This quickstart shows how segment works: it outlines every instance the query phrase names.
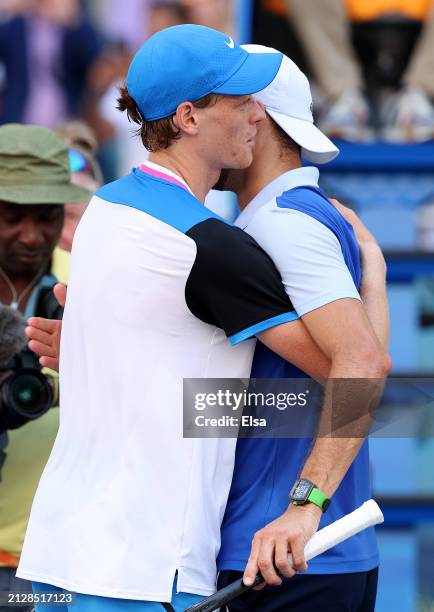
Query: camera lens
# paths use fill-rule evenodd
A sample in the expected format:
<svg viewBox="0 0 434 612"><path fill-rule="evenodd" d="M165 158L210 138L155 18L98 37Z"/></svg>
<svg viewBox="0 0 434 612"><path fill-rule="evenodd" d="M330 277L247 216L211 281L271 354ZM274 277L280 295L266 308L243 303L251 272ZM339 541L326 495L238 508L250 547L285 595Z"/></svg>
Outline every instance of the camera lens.
<svg viewBox="0 0 434 612"><path fill-rule="evenodd" d="M9 398L12 409L21 414L30 418L34 418L40 414L41 410L45 411L50 399L49 388L45 379L39 376L39 373L33 372L31 373L23 373L10 382L9 389Z"/></svg>
<svg viewBox="0 0 434 612"><path fill-rule="evenodd" d="M24 368L14 372L5 379L1 385L0 410L0 421L5 421L6 426L12 429L41 416L50 408L53 402L53 391L51 386L46 377L36 369Z"/></svg>

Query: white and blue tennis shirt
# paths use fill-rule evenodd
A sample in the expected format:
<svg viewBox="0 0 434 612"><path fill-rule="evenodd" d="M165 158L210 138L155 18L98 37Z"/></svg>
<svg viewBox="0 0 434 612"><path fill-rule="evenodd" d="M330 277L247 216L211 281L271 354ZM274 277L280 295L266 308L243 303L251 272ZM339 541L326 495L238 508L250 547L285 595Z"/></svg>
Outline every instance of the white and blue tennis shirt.
<svg viewBox="0 0 434 612"><path fill-rule="evenodd" d="M180 178L151 163L96 192L75 234L68 295L62 330L60 430L35 497L18 575L33 581L45 582L81 593L139 600L170 601L175 572L179 591L210 595L215 589L215 560L220 544L220 528L232 476L236 440L226 439L183 439L182 391L184 378L249 377L256 333L297 317L274 264L252 238L203 207Z"/></svg>

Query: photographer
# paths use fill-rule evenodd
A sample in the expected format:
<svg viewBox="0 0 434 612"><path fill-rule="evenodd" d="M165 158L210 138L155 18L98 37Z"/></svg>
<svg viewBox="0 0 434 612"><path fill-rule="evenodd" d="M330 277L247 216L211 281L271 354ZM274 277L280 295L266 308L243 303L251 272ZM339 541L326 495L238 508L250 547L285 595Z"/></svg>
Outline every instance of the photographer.
<svg viewBox="0 0 434 612"><path fill-rule="evenodd" d="M40 370L37 358L23 343L24 322L31 316L38 315L50 318L60 318L62 313L51 290L58 279L53 272L60 255L55 250L64 221L64 202L82 202L90 197L88 191L71 184L67 146L61 137L45 128L12 124L0 127L0 470L0 591L12 592L31 591L31 584L14 577L21 549L34 492L52 447L58 426L58 410L46 410L53 403L54 395L46 377ZM22 368L29 368L20 388L16 378L22 373ZM0 612L9 608L0 604ZM24 411L31 419L21 416Z"/></svg>

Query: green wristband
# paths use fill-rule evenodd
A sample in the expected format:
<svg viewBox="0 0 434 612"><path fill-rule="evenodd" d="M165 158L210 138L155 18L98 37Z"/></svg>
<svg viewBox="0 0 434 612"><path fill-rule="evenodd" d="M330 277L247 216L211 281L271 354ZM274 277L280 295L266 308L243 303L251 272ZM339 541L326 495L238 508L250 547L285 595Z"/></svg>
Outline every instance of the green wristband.
<svg viewBox="0 0 434 612"><path fill-rule="evenodd" d="M318 488L314 487L307 498L309 502L310 502L320 507L324 513L329 506L330 504L330 499Z"/></svg>

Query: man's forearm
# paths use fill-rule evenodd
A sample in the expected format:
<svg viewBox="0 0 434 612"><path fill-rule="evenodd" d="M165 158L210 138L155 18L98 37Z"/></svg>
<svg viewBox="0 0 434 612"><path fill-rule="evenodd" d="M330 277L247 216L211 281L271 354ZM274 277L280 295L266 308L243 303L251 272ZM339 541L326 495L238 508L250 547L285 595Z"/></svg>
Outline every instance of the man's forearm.
<svg viewBox="0 0 434 612"><path fill-rule="evenodd" d="M330 498L334 494L358 453L365 438L318 438L301 472L300 477L311 481Z"/></svg>
<svg viewBox="0 0 434 612"><path fill-rule="evenodd" d="M332 367L331 376L326 386L325 396L318 429L318 434L311 451L301 471L301 477L311 480L328 496L333 495L359 451L370 429L375 411L380 400L388 367L385 363L358 364L354 361L352 365L336 364Z"/></svg>
<svg viewBox="0 0 434 612"><path fill-rule="evenodd" d="M315 445L303 469L302 476L314 482L329 495L333 494L356 456L365 438L364 432L359 430L358 437L320 438ZM367 316L377 337L383 348L388 349L390 326L386 287L386 265L379 246L374 243L369 245L365 244L361 248L363 271L363 278L360 292ZM380 397L382 387L381 378L377 381L373 379L367 386L372 385L373 403ZM369 425L371 418L369 414L365 424ZM357 381L347 383L357 387ZM363 393L369 393L368 388ZM373 410L374 406L369 411Z"/></svg>

